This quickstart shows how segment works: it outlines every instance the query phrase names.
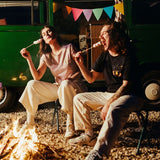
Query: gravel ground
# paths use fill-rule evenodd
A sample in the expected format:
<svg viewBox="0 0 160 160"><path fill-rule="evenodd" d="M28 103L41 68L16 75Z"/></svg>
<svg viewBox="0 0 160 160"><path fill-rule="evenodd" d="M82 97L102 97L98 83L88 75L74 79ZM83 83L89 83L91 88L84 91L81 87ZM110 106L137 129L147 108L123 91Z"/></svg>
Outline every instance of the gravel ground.
<svg viewBox="0 0 160 160"><path fill-rule="evenodd" d="M135 113L131 113L128 121L124 128L121 132L119 137L111 151L109 159L112 160L156 160L160 159L160 120L160 112L149 112L149 120L148 131L145 138L144 138L140 147L140 154L136 156L136 150L140 134L140 128L138 124L138 120ZM64 136L66 125L66 115L63 111L59 111L60 126L60 134L57 130L56 121L53 127L51 125L53 113L53 108L49 107L41 107L38 111L35 119L36 123L36 131L38 135L39 141L43 144L45 144L54 149L61 158L59 159L70 160L84 160L87 155L92 148L88 146L70 146ZM26 113L24 109L19 109L18 108L14 109L9 113L0 113L0 131L4 129L6 125L10 125L12 122L12 118L19 118L20 125L24 123L26 119ZM94 131L97 136L101 127L102 123L101 119L99 115L99 112L95 111L96 112L91 112L92 122L94 127ZM75 133L78 135L81 133L80 131Z"/></svg>

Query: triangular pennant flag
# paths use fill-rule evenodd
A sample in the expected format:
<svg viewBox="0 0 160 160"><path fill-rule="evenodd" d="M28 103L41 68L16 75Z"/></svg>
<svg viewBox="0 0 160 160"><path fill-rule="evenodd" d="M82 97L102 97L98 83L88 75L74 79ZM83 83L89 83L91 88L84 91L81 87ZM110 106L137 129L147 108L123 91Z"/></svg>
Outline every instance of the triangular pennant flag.
<svg viewBox="0 0 160 160"><path fill-rule="evenodd" d="M88 22L90 20L92 13L92 9L83 9L83 11L84 15Z"/></svg>
<svg viewBox="0 0 160 160"><path fill-rule="evenodd" d="M103 8L106 13L109 17L110 18L112 18L113 10L113 6L111 6Z"/></svg>
<svg viewBox="0 0 160 160"><path fill-rule="evenodd" d="M54 13L61 8L62 8L62 5L58 3L53 2L53 13Z"/></svg>
<svg viewBox="0 0 160 160"><path fill-rule="evenodd" d="M81 14L83 10L84 9L72 8L72 12L74 20L76 21L79 17Z"/></svg>
<svg viewBox="0 0 160 160"><path fill-rule="evenodd" d="M72 10L72 8L68 6L66 6L67 13L70 14Z"/></svg>
<svg viewBox="0 0 160 160"><path fill-rule="evenodd" d="M120 13L124 15L124 7L123 2L119 3L114 5L114 6Z"/></svg>
<svg viewBox="0 0 160 160"><path fill-rule="evenodd" d="M102 14L103 10L102 8L96 8L98 9L93 9L93 12L97 20L99 20Z"/></svg>

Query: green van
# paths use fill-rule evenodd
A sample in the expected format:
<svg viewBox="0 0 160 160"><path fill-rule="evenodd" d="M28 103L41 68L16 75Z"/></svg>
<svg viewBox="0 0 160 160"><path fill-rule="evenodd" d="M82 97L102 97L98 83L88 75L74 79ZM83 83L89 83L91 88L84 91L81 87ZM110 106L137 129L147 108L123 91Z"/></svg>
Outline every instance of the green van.
<svg viewBox="0 0 160 160"><path fill-rule="evenodd" d="M25 86L28 80L31 79L31 75L28 69L28 66L25 60L21 57L20 52L21 49L26 47L31 44L36 40L40 38L40 31L43 25L50 24L48 25L53 25L53 1L33 0L26 0L12 1L14 0L3 1L1 0L0 3L0 109L5 108L11 106L15 100L16 96L16 91L18 87ZM38 52L38 45L34 45L27 49L33 54L32 57L35 63L38 63L37 50Z"/></svg>
<svg viewBox="0 0 160 160"><path fill-rule="evenodd" d="M8 107L12 105L15 99L15 91L20 87L24 87L28 81L32 78L29 71L28 66L25 60L21 56L19 52L21 48L27 47L28 45L32 44L35 40L39 39L40 30L43 25L47 24L54 25L53 12L53 2L58 2L64 5L72 6L76 8L81 8L90 6L90 8L104 7L112 5L116 3L123 2L124 6L124 18L127 24L127 32L129 35L133 44L136 46L136 53L141 65L141 78L144 90L144 95L147 102L155 107L160 104L160 39L159 41L160 33L160 0L91 0L26 0L8 1L4 1L0 0L0 109ZM37 55L38 45L34 45L28 49L33 54L32 57L37 65L39 61ZM49 81L54 81L49 74L44 75L44 80Z"/></svg>

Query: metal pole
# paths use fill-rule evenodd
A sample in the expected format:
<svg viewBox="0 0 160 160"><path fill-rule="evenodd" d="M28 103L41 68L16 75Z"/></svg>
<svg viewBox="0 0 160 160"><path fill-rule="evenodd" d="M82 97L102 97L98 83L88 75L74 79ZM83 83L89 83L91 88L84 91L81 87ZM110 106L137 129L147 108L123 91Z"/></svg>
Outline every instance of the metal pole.
<svg viewBox="0 0 160 160"><path fill-rule="evenodd" d="M31 0L31 23L33 26L34 22L34 0Z"/></svg>

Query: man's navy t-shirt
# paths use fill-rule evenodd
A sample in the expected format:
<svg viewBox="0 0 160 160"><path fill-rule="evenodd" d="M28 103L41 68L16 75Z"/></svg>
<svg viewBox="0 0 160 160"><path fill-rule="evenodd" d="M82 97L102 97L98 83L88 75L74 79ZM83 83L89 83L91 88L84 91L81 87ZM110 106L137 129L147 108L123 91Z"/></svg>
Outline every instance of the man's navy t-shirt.
<svg viewBox="0 0 160 160"><path fill-rule="evenodd" d="M131 94L133 91L135 94L135 85L137 85L138 74L136 72L138 68L136 67L138 67L135 61L134 61L135 59L130 56L126 54L120 55L114 57L109 54L109 52L105 52L107 53L102 53L97 59L92 69L97 72L103 72L106 83L106 90L109 92L116 92L117 89L122 85L123 81L123 80L127 80L133 82L134 85L131 86L133 86L131 90L130 89Z"/></svg>

